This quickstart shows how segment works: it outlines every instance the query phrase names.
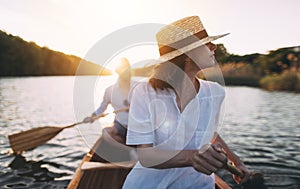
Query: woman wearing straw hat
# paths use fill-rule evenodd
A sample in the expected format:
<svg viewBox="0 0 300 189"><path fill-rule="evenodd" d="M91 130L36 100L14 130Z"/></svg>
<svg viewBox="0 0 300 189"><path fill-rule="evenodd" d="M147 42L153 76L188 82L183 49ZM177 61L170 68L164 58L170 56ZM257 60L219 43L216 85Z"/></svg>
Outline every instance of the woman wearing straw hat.
<svg viewBox="0 0 300 189"><path fill-rule="evenodd" d="M161 29L156 36L159 47L160 58L148 82L140 82L131 93L131 105L129 114L128 131L126 141L128 145L137 145L139 161L128 175L123 187L124 188L214 188L214 173L225 165L229 158L239 170L243 173L243 177L235 177L237 182L245 182L249 177L249 172L241 160L230 150L226 144L216 132L219 124L222 104L225 94L224 88L215 82L205 81L197 78L197 73L201 70L215 65L214 51L216 50L216 45L210 42L228 34L209 37L198 16L191 16L179 20Z"/></svg>

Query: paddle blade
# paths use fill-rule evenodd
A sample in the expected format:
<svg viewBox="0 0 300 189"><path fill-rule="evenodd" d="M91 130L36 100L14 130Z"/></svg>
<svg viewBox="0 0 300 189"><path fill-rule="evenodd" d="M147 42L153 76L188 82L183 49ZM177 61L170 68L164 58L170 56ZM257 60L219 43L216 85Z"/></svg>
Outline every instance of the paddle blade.
<svg viewBox="0 0 300 189"><path fill-rule="evenodd" d="M61 131L65 128L63 127L59 127L48 126L44 127L36 128L33 129L14 134L8 136L10 145L14 152L18 154L22 153L24 151L32 149L36 147L45 143L54 137Z"/></svg>

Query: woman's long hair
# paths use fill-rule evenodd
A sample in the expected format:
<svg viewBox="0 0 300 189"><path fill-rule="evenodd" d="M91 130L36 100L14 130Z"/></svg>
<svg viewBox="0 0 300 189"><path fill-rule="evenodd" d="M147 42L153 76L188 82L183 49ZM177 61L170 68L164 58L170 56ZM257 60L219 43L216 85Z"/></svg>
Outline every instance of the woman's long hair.
<svg viewBox="0 0 300 189"><path fill-rule="evenodd" d="M159 90L169 89L173 89L174 91L174 85L180 85L182 81L184 74L185 63L186 59L188 56L184 54L181 55L169 61L161 63L155 66L149 80L149 82L154 89L156 90L161 89Z"/></svg>

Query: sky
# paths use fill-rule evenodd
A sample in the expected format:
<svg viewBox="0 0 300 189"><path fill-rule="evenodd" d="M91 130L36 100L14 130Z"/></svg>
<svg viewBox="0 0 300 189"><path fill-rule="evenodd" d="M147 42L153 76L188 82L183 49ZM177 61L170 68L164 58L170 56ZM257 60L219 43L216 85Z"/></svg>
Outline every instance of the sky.
<svg viewBox="0 0 300 189"><path fill-rule="evenodd" d="M275 50L283 47L300 46L300 0L253 0L249 1L241 0L142 0L44 0L0 0L0 29L10 34L18 36L27 41L32 41L41 46L46 46L51 49L74 55L84 58L91 48L100 40L113 32L122 28L136 24L151 23L167 24L187 16L198 15L201 19L209 35L214 35L227 33L231 34L215 42L218 43L223 43L229 53L237 54L241 55L253 53L266 53L270 50ZM147 52L153 56L158 56L156 46L152 45L149 49L144 48L145 53L131 53L129 58L134 58L134 56L148 56Z"/></svg>

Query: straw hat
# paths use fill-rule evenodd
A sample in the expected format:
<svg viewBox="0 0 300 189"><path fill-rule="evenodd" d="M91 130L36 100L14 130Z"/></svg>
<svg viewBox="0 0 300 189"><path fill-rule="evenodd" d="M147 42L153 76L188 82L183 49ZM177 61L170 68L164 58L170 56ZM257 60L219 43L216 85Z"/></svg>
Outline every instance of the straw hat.
<svg viewBox="0 0 300 189"><path fill-rule="evenodd" d="M156 35L156 39L158 43L160 55L159 62L164 62L170 60L187 52L198 47L206 44L217 39L225 36L230 33L214 36L209 36L206 31L199 17L197 16L191 16L179 20L172 23L162 28Z"/></svg>

